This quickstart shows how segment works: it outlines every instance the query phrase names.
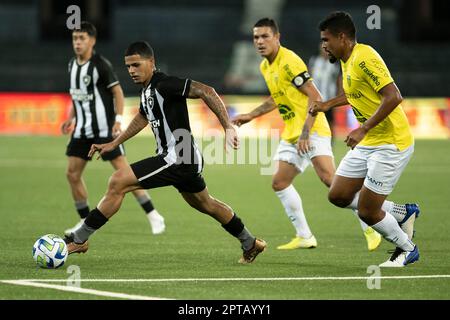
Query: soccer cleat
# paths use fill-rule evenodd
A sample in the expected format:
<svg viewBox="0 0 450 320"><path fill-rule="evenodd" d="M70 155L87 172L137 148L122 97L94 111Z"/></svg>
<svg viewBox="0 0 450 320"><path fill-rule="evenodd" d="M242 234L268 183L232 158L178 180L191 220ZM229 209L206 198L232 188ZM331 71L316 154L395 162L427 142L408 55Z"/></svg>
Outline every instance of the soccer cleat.
<svg viewBox="0 0 450 320"><path fill-rule="evenodd" d="M368 250L371 251L377 249L381 242L382 236L376 231L373 228L369 227L364 231L364 234L367 242Z"/></svg>
<svg viewBox="0 0 450 320"><path fill-rule="evenodd" d="M278 246L277 249L284 250L288 250L302 248L313 248L317 247L317 241L316 239L313 235L308 239L298 236L292 239L289 243L282 245Z"/></svg>
<svg viewBox="0 0 450 320"><path fill-rule="evenodd" d="M153 235L154 234L160 234L164 232L165 230L165 226L164 219L155 209L148 214L147 213L147 217L150 223Z"/></svg>
<svg viewBox="0 0 450 320"><path fill-rule="evenodd" d="M82 219L73 227L65 230L64 233L67 236L69 236L75 231L82 226L85 220L85 218Z"/></svg>
<svg viewBox="0 0 450 320"><path fill-rule="evenodd" d="M267 244L264 240L260 239L255 239L255 242L252 248L248 250L243 250L243 255L238 262L238 263L242 264L246 264L251 263L255 260L256 256L265 250L267 246Z"/></svg>
<svg viewBox="0 0 450 320"><path fill-rule="evenodd" d="M420 211L419 205L417 204L405 204L406 210L406 214L404 219L400 222L399 221L399 225L404 232L408 235L408 239L410 239L411 240L414 235L414 225L415 219L419 217Z"/></svg>
<svg viewBox="0 0 450 320"><path fill-rule="evenodd" d="M66 242L68 253L69 255L73 253L86 253L89 247L88 240L87 240L84 242L79 244L74 242L73 235L74 234L70 234L70 235L65 237L64 240Z"/></svg>
<svg viewBox="0 0 450 320"><path fill-rule="evenodd" d="M381 267L403 267L409 264L411 264L419 260L420 255L419 252L417 245L416 245L412 251L405 251L400 248L397 247L392 255L389 260L379 265Z"/></svg>

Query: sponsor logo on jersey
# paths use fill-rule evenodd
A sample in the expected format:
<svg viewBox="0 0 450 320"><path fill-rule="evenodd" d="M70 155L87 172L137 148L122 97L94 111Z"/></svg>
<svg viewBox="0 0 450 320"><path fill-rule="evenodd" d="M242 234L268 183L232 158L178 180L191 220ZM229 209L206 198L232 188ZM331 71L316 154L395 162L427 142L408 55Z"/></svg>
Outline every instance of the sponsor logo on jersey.
<svg viewBox="0 0 450 320"><path fill-rule="evenodd" d="M358 99L362 97L364 95L359 91L356 93L352 92L346 93L345 94L348 99Z"/></svg>
<svg viewBox="0 0 450 320"><path fill-rule="evenodd" d="M71 96L74 101L79 101L81 102L90 101L94 99L94 95L92 94L88 94L84 92L80 89L77 89L71 88L70 91Z"/></svg>
<svg viewBox="0 0 450 320"><path fill-rule="evenodd" d="M365 64L365 61L362 61L359 65L359 66L369 77L378 87L380 84L380 80L379 82L378 76L375 75L372 70L368 69Z"/></svg>
<svg viewBox="0 0 450 320"><path fill-rule="evenodd" d="M295 117L295 114L289 106L279 104L278 107L280 113L284 121L290 120L291 119Z"/></svg>
<svg viewBox="0 0 450 320"><path fill-rule="evenodd" d="M354 114L358 122L363 123L368 119L364 117L360 111L353 106L351 106Z"/></svg>
<svg viewBox="0 0 450 320"><path fill-rule="evenodd" d="M160 126L160 120L158 119L156 120L154 120L150 121L150 124L152 128L156 128Z"/></svg>

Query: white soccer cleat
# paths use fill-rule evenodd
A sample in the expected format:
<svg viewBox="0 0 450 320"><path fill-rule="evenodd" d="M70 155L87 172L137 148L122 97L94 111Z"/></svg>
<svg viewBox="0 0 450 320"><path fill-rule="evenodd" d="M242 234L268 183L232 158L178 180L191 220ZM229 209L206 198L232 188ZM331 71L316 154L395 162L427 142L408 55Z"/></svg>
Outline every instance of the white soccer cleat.
<svg viewBox="0 0 450 320"><path fill-rule="evenodd" d="M65 235L68 236L69 236L82 226L85 220L85 218L82 218L75 226L69 229L66 229L64 232Z"/></svg>
<svg viewBox="0 0 450 320"><path fill-rule="evenodd" d="M155 209L148 214L147 215L149 221L151 226L152 232L155 235L163 233L165 230L165 226L164 219Z"/></svg>
<svg viewBox="0 0 450 320"><path fill-rule="evenodd" d="M389 260L379 265L381 267L404 267L408 264L411 264L419 260L420 254L419 256L419 251L417 245L416 245L412 251L405 251L397 247L392 255Z"/></svg>

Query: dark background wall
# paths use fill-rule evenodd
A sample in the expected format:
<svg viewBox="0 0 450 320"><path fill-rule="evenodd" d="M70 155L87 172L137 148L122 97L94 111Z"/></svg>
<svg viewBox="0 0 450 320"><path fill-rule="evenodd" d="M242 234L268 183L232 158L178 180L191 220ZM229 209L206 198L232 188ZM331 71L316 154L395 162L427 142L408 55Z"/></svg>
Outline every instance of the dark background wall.
<svg viewBox="0 0 450 320"><path fill-rule="evenodd" d="M96 49L113 63L126 93L134 94L137 89L129 79L123 64L123 53L128 43L142 39L149 41L154 48L159 68L166 72L183 77L188 77L213 85L220 93L232 93L224 85L224 76L229 66L234 42L246 36L240 33L240 25L243 18L244 0L150 0L94 0L88 1L60 0L1 0L0 5L0 91L52 91L67 92L67 63L72 55L70 32L66 27L66 7L74 3L81 7L82 19L92 21L98 27L99 35ZM297 52L306 61L316 53L319 39L318 22L331 11L344 10L352 14L358 29L358 41L374 46L384 58L404 96L450 96L450 84L447 75L450 71L448 60L450 56L450 19L446 16L450 11L450 1L441 0L353 1L314 0L286 0L279 21L283 44ZM381 7L381 30L367 30L366 25L366 7L375 3ZM251 41L250 29L247 37Z"/></svg>

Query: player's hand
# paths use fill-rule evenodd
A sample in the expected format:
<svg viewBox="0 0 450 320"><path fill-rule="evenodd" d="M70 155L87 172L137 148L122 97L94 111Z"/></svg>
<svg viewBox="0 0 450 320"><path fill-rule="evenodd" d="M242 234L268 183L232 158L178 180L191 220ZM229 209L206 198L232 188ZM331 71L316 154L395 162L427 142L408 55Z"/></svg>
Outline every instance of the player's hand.
<svg viewBox="0 0 450 320"><path fill-rule="evenodd" d="M61 131L64 135L68 134L72 131L73 127L73 125L74 119L69 119L65 121L64 121L61 126Z"/></svg>
<svg viewBox="0 0 450 320"><path fill-rule="evenodd" d="M251 115L249 114L241 114L234 117L231 122L239 127L244 124L252 120L253 119Z"/></svg>
<svg viewBox="0 0 450 320"><path fill-rule="evenodd" d="M112 130L112 134L113 138L115 138L120 135L122 131L121 127L121 123L119 122L115 122L115 124L113 126Z"/></svg>
<svg viewBox="0 0 450 320"><path fill-rule="evenodd" d="M233 148L234 149L238 149L240 145L240 141L235 128L230 126L230 127L225 130L225 140L226 138L225 150L227 150L227 146L229 146Z"/></svg>
<svg viewBox="0 0 450 320"><path fill-rule="evenodd" d="M299 138L297 144L297 150L300 155L303 155L307 153L311 150L310 140L309 139L309 135L307 134L302 134Z"/></svg>
<svg viewBox="0 0 450 320"><path fill-rule="evenodd" d="M352 149L361 141L362 141L366 134L367 134L367 130L365 128L361 127L360 127L356 129L355 129L349 133L345 140L346 144Z"/></svg>
<svg viewBox="0 0 450 320"><path fill-rule="evenodd" d="M112 142L111 142L104 144L92 144L89 152L88 155L89 158L92 158L97 151L99 153L96 159L98 160L101 156L102 155L113 150L117 147L113 140Z"/></svg>
<svg viewBox="0 0 450 320"><path fill-rule="evenodd" d="M310 104L308 112L313 116L316 116L318 112L325 112L329 110L330 108L326 106L327 105L323 102L319 101L315 101Z"/></svg>

